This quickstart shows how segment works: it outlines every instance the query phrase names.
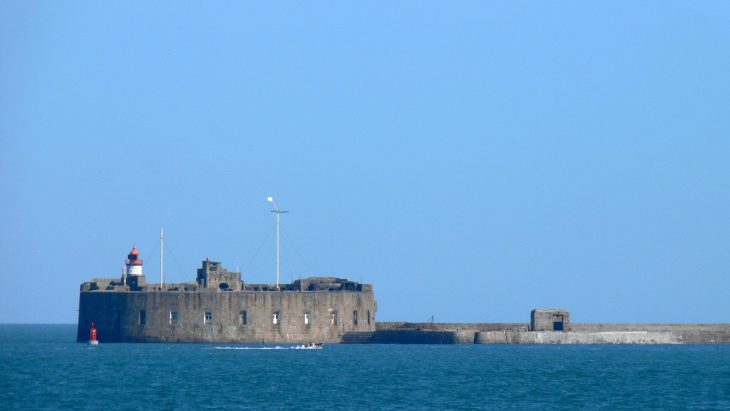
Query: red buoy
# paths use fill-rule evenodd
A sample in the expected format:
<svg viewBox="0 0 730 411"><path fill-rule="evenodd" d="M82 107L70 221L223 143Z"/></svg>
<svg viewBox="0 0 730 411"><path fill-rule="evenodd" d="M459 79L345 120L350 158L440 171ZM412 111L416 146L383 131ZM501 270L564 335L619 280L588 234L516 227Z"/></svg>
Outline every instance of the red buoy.
<svg viewBox="0 0 730 411"><path fill-rule="evenodd" d="M90 333L90 337L89 344L94 345L98 345L97 335L97 331L95 327L94 322L92 322L91 325Z"/></svg>

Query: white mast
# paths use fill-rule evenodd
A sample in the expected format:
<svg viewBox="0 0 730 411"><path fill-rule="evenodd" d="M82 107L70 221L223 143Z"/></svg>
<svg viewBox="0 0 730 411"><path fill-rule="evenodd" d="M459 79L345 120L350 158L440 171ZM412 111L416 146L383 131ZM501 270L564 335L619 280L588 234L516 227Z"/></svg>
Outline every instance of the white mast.
<svg viewBox="0 0 730 411"><path fill-rule="evenodd" d="M164 288L164 230L162 227L160 230L160 243L161 241L160 252L161 256L160 257L160 265L161 289Z"/></svg>
<svg viewBox="0 0 730 411"><path fill-rule="evenodd" d="M244 292L245 290L245 283L243 275L241 272L240 267L240 258L238 255L237 258L236 270L239 274L240 275L240 279L243 289Z"/></svg>
<svg viewBox="0 0 730 411"><path fill-rule="evenodd" d="M281 288L279 286L280 270L280 214L289 212L285 211L279 209L274 201L273 197L269 196L268 201L273 205L274 209L272 212L276 213L277 238L276 268L276 284L277 290Z"/></svg>

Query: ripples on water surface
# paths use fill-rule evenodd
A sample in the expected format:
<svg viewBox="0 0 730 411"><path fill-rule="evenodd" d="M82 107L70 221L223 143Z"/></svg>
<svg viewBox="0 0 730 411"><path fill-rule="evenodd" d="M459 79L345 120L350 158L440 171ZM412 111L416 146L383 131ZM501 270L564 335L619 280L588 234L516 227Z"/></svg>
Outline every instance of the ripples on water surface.
<svg viewBox="0 0 730 411"><path fill-rule="evenodd" d="M603 409L638 408L670 409L683 408L730 409L730 346L517 346L355 345L330 345L321 350L293 350L293 345L263 346L165 344L103 344L97 347L75 343L75 325L0 325L0 409L7 409L241 409L550 409L554 408Z"/></svg>

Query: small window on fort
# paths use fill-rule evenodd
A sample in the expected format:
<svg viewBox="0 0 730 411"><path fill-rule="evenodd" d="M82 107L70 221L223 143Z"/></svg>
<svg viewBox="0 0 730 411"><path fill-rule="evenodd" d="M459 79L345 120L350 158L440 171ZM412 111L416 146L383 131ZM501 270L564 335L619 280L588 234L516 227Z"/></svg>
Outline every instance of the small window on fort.
<svg viewBox="0 0 730 411"><path fill-rule="evenodd" d="M174 310L171 310L170 312L169 319L169 323L172 325L176 325L178 322L178 312Z"/></svg>
<svg viewBox="0 0 730 411"><path fill-rule="evenodd" d="M337 311L332 311L330 314L331 320L331 324L332 326L336 326L337 324Z"/></svg>
<svg viewBox="0 0 730 411"><path fill-rule="evenodd" d="M212 311L205 311L204 314L204 324L210 324L212 321Z"/></svg>
<svg viewBox="0 0 730 411"><path fill-rule="evenodd" d="M145 325L146 323L146 310L140 310L139 313L139 325Z"/></svg>
<svg viewBox="0 0 730 411"><path fill-rule="evenodd" d="M358 313L357 311L353 311L353 321L354 325L357 325L358 323Z"/></svg>
<svg viewBox="0 0 730 411"><path fill-rule="evenodd" d="M370 325L371 323L371 315L369 309L367 312L367 324Z"/></svg>
<svg viewBox="0 0 730 411"><path fill-rule="evenodd" d="M247 311L240 311L239 314L239 325L246 325L247 323Z"/></svg>
<svg viewBox="0 0 730 411"><path fill-rule="evenodd" d="M280 312L276 311L272 313L272 324L274 325L278 325L280 321Z"/></svg>
<svg viewBox="0 0 730 411"><path fill-rule="evenodd" d="M311 316L310 312L305 312L304 315L304 323L305 325L309 325L310 324L310 320Z"/></svg>

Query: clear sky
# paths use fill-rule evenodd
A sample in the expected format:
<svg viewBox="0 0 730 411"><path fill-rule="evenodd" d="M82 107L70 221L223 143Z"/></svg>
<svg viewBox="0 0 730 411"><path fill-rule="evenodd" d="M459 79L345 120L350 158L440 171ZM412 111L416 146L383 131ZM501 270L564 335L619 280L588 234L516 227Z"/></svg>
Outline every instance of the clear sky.
<svg viewBox="0 0 730 411"><path fill-rule="evenodd" d="M234 270L239 264L247 282L275 282L275 220L265 199L272 194L289 214L283 215L283 281L314 275L340 276L375 284L379 320L440 321L528 321L531 308L568 308L575 322L730 322L730 3L726 1L524 2L436 1L367 2L97 2L0 1L0 259L0 322L76 322L79 284L94 277L119 277L124 259L134 243L140 249L149 281L159 281L159 228L165 227L167 279L178 282L192 280L201 260L209 257Z"/></svg>

